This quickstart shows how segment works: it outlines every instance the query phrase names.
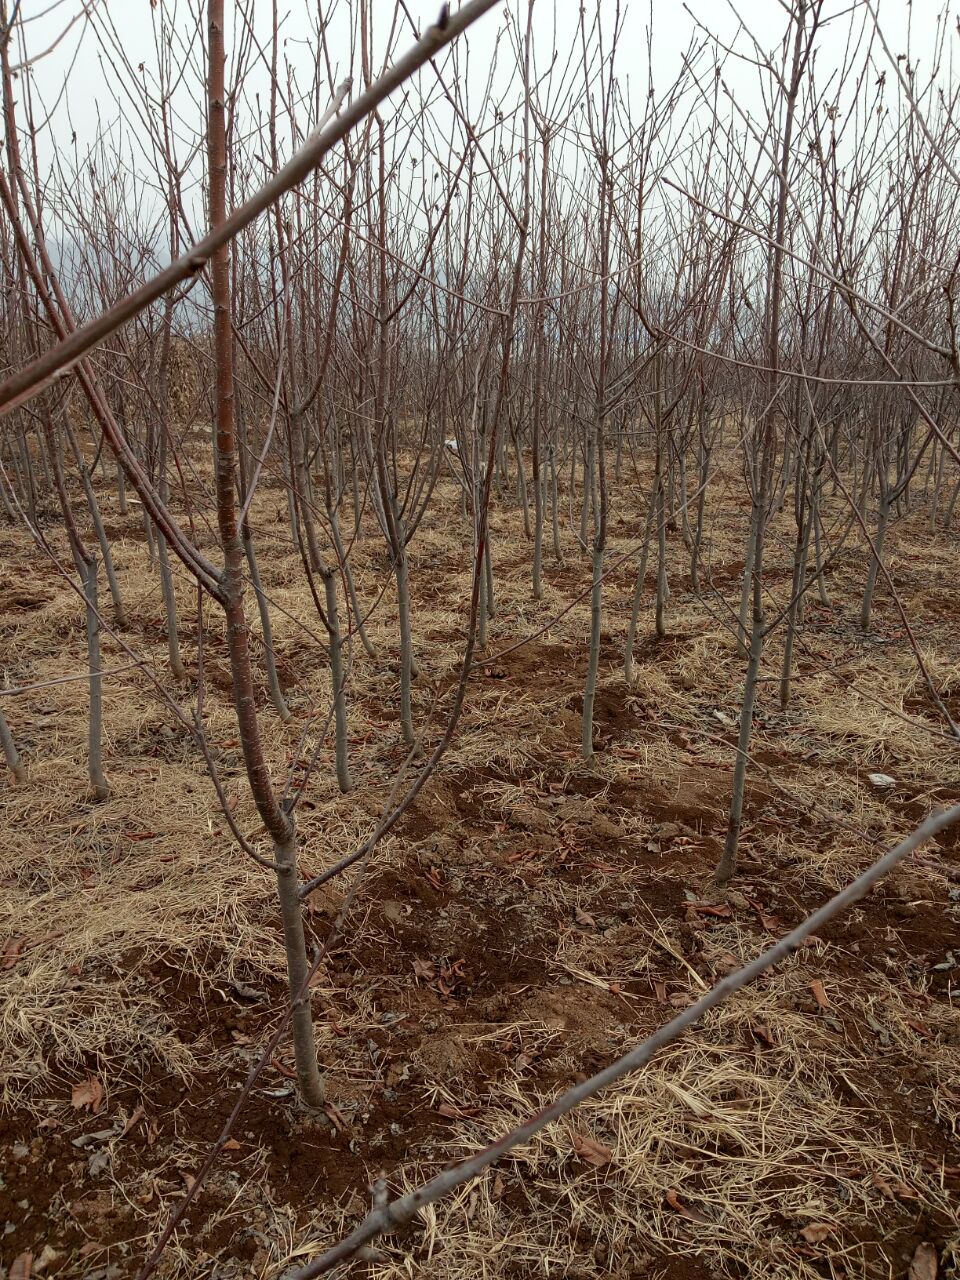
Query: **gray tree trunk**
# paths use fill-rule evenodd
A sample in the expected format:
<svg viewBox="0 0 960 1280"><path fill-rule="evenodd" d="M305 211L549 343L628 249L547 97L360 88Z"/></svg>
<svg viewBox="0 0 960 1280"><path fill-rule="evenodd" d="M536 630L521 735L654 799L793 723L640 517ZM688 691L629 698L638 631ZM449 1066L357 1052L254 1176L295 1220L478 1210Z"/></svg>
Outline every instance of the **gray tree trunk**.
<svg viewBox="0 0 960 1280"><path fill-rule="evenodd" d="M289 995L294 1005L292 1025L296 1067L301 1098L310 1106L320 1108L325 1102L325 1084L319 1069L309 989L301 994L309 970L301 904L298 891L296 837L292 835L285 843L274 843L274 854L278 869L276 875L286 957Z"/></svg>
<svg viewBox="0 0 960 1280"><path fill-rule="evenodd" d="M26 770L19 756L14 739L4 714L2 706L0 706L0 743L7 765L17 782L21 784L26 781Z"/></svg>
<svg viewBox="0 0 960 1280"><path fill-rule="evenodd" d="M91 557L84 567L84 590L86 605L86 627L89 679L88 761L90 782L94 799L99 802L108 799L109 787L103 770L102 747L102 663L100 641L100 626L97 614L98 600L98 566L95 558Z"/></svg>

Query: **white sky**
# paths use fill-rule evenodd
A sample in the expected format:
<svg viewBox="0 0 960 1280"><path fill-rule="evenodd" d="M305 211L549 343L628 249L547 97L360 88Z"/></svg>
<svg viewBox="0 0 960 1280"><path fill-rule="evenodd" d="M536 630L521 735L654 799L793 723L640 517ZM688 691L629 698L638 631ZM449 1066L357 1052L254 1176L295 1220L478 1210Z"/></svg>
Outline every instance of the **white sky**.
<svg viewBox="0 0 960 1280"><path fill-rule="evenodd" d="M631 82L634 94L646 91L647 67L646 28L653 23L653 83L662 90L677 74L682 54L695 34L695 17L724 43L735 42L738 49L750 53L750 41L742 33L737 40L738 16L767 51L778 48L787 18L779 0L739 0L736 8L726 0L595 0L606 31L611 31L619 8L624 24L617 50L618 77ZM48 103L54 100L67 80L67 101L54 117L53 132L59 146L68 142L71 124L83 142L95 133L98 110L105 121L116 114L116 86L101 64L97 40L82 22L76 22L58 47L35 66L37 90ZM929 62L940 6L936 0L879 0L881 23L894 54L906 51L906 22L912 12L914 53ZM155 65L151 0L98 0L98 8L107 11L120 34L131 64ZM555 28L557 49L566 50L576 38L580 0L535 0L534 33L536 63L544 67L552 52ZM48 46L80 11L83 0L22 0L21 15L26 21L27 50L31 58ZM481 19L468 36L476 75L486 68L507 9L521 25L525 22L526 0L505 0L504 5ZM280 15L286 14L287 51L302 67L309 53L299 42L312 25L306 14L316 11L317 0L280 0ZM849 19L841 17L826 26L820 37L820 63L833 64L842 55ZM184 31L195 30L199 0L158 0L159 6L176 15L177 27ZM748 104L755 98L757 73L747 66L730 64L730 84L735 95L742 93ZM440 0L408 0L408 10L423 26L436 18ZM255 19L260 39L268 41L272 0L255 0ZM374 14L386 20L393 9L393 0L374 0ZM827 13L838 14L850 8L850 0L827 0ZM322 2L336 29L337 15L345 6ZM947 47L960 52L960 41L953 21ZM341 39L343 67L349 61L348 39ZM406 34L399 47L410 43Z"/></svg>
<svg viewBox="0 0 960 1280"><path fill-rule="evenodd" d="M607 43L619 12L623 23L615 54L618 79L633 103L643 106L650 72L657 95L662 94L678 76L685 49L710 35L722 45L753 58L752 36L763 51L776 52L782 43L788 20L782 0L777 0L689 0L596 0L596 6L586 5L588 15L598 12ZM78 20L54 50L37 61L32 71L37 94L47 108L58 104L39 140L40 167L45 169L56 149L73 155L72 136L75 131L78 158L95 138L99 122L112 125L123 107L123 91L90 25ZM108 0L97 0L97 9L111 20L131 68L143 62L148 76L158 63L153 24L158 13L168 13L199 59L198 24L205 26L206 0L155 0ZM295 65L301 89L308 88L315 58L312 36L318 4L329 22L337 83L350 71L360 81L346 19L347 0L277 0L285 39L282 53ZM910 53L929 74L939 23L939 0L877 0L883 32L894 55L907 52L908 22L912 22ZM579 0L534 0L534 67L545 70L557 48L561 61L577 43ZM468 35L471 96L479 96L505 23L512 22L514 31L526 28L527 0L507 0L479 21ZM831 74L843 57L852 21L858 28L867 14L862 0L825 0L826 22L817 40L816 83L830 99ZM31 58L45 50L81 12L83 0L21 0L27 55ZM725 59L724 80L740 110L760 115L769 76L750 63L719 51ZM177 102L181 121L178 154L182 161L202 138L203 112L199 61L185 74ZM255 0L254 17L257 40L269 50L273 0ZM436 19L440 0L406 0L412 18L422 26ZM951 12L944 51L944 67L960 53L956 15ZM373 21L385 28L394 10L394 0L372 0ZM268 76L261 64L251 81L250 92L268 93ZM134 153L141 144L141 131L126 125L126 144ZM395 47L407 48L413 39L405 25ZM191 169L195 195L199 194L200 158ZM652 69L647 57L647 29L652 25ZM429 68L422 73L424 86L436 83ZM880 65L887 65L881 48L873 49ZM887 72L891 93L895 92L893 72ZM36 118L46 115L35 103ZM228 15L235 6L227 0Z"/></svg>

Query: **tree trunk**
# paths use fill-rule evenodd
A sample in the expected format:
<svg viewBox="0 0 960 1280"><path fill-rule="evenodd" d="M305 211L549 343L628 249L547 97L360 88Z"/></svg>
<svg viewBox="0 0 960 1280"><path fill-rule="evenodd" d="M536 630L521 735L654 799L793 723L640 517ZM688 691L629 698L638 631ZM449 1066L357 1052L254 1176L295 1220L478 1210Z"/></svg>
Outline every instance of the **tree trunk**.
<svg viewBox="0 0 960 1280"><path fill-rule="evenodd" d="M100 626L97 614L98 600L98 566L95 558L91 556L84 564L84 585L87 647L89 675L89 713L88 752L89 774L93 798L99 802L106 800L110 794L103 768L102 753L102 665L100 641Z"/></svg>
<svg viewBox="0 0 960 1280"><path fill-rule="evenodd" d="M659 482L655 480L655 489L650 498L645 526L642 552L635 585L625 647L624 662L624 674L627 684L631 683L633 678L635 641L645 584L645 580L653 525L657 507L656 493L659 488Z"/></svg>
<svg viewBox="0 0 960 1280"><path fill-rule="evenodd" d="M218 526L225 564L220 578L235 709L247 775L259 815L274 845L290 995L294 1001L293 1034L298 1079L303 1101L318 1108L324 1101L324 1085L319 1073L309 992L299 995L309 969L298 889L295 830L292 820L275 795L263 751L257 715L243 594L243 555L236 504L237 444L230 289L230 245L226 244L212 254L212 281L216 389L215 482ZM216 229L226 218L226 105L224 31L224 0L208 0L209 50L208 119L208 153L210 225Z"/></svg>
<svg viewBox="0 0 960 1280"><path fill-rule="evenodd" d="M667 525L666 494L662 474L659 479L657 528L658 534L658 562L655 616L655 628L657 636L661 638L665 637L665 609L668 596L666 527Z"/></svg>
<svg viewBox="0 0 960 1280"><path fill-rule="evenodd" d="M355 621L352 628L357 631L365 650L370 657L377 657L377 652L367 633L364 621L364 616L357 597L354 578L344 549L336 509L330 509L328 513L332 538L337 559L346 582L351 607Z"/></svg>
<svg viewBox="0 0 960 1280"><path fill-rule="evenodd" d="M736 871L750 742L754 715L758 679L762 655L764 628L763 620L761 579L759 569L754 578L752 625L748 660L740 719L736 760L734 768L731 802L724 850L715 874L716 882L722 885L728 882Z"/></svg>
<svg viewBox="0 0 960 1280"><path fill-rule="evenodd" d="M280 685L276 664L276 655L268 601L263 588L249 521L245 521L241 532L245 556L256 598L263 636L264 650L264 663L271 700L280 719L285 723L291 719L291 714Z"/></svg>
<svg viewBox="0 0 960 1280"><path fill-rule="evenodd" d="M588 666L584 697L581 746L583 758L588 760L593 754L593 724L594 706L599 664L601 636L601 625L602 579L604 555L603 548L595 543L592 556L592 566L593 572L591 602L591 619Z"/></svg>
<svg viewBox="0 0 960 1280"><path fill-rule="evenodd" d="M404 742L411 747L415 744L416 738L413 724L412 701L412 684L414 668L409 595L409 567L406 546L402 544L395 571L398 605L400 640L400 686L401 700L400 721Z"/></svg>
<svg viewBox="0 0 960 1280"><path fill-rule="evenodd" d="M2 748L5 760L17 783L21 784L26 781L26 770L20 759L15 742L4 714L2 706L0 706L0 748Z"/></svg>
<svg viewBox="0 0 960 1280"><path fill-rule="evenodd" d="M325 599L329 640L330 666L335 712L335 746L337 779L341 792L346 793L352 788L348 759L348 731L346 709L345 675L342 651L342 641L338 607L336 573L331 569L324 574Z"/></svg>
<svg viewBox="0 0 960 1280"><path fill-rule="evenodd" d="M88 507L103 559L105 573L113 605L114 619L118 628L123 629L127 624L124 606L116 574L109 543L104 527L100 510L86 465L78 458L80 474Z"/></svg>
<svg viewBox="0 0 960 1280"><path fill-rule="evenodd" d="M297 1075L301 1098L311 1106L320 1108L325 1100L325 1084L319 1070L309 988L301 996L301 991L309 971L301 903L298 890L296 839L292 833L287 839L274 845L274 856L278 869L276 874L278 898L280 903L285 948L289 996L294 1005L292 1032Z"/></svg>
<svg viewBox="0 0 960 1280"><path fill-rule="evenodd" d="M881 494L877 532L865 586L861 611L861 627L865 630L869 629L871 620L873 600L889 524L890 504L888 493L885 486Z"/></svg>

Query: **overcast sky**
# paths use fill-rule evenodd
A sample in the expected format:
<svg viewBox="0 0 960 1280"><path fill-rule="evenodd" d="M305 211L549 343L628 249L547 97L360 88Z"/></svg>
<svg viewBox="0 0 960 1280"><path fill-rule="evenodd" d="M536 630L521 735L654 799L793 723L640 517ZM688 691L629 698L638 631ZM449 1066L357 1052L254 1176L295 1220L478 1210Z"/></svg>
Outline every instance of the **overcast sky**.
<svg viewBox="0 0 960 1280"><path fill-rule="evenodd" d="M765 76L750 62L723 49L754 57L754 38L763 51L780 49L788 18L779 0L681 0L597 0L596 7L608 39L619 11L622 25L616 52L617 76L632 102L643 107L649 75L658 94L663 93L678 75L684 52L694 43L713 37L717 55L725 59L723 75L738 108L752 114L762 111ZM34 85L47 110L56 105L40 138L40 163L45 168L55 148L68 151L75 132L79 158L96 134L98 120L109 126L120 114L124 93L106 59L93 24L80 20L83 0L21 0L27 57L36 59L67 29L60 43L33 64ZM203 113L197 33L206 0L155 0L108 0L97 0L96 7L111 23L132 69L143 63L148 77L157 64L154 27L158 12L171 13L185 46L192 41L196 61L184 78L178 105L181 119L179 156L188 155L202 135ZM938 29L937 0L877 0L883 32L894 56L907 51L908 20L912 21L911 54L929 72ZM546 69L556 49L562 58L577 41L579 3L575 0L534 0L534 67ZM817 83L829 97L832 71L843 59L852 25L859 30L866 13L862 0L825 0L826 23L817 44ZM300 86L307 88L315 59L314 29L318 0L279 0L285 56L295 66ZM471 92L479 94L504 24L512 20L514 31L525 27L527 0L509 0L479 21L468 35ZM329 17L336 80L358 69L352 59L346 0L335 3L319 0L325 17ZM255 0L255 32L264 49L269 48L272 0ZM406 0L412 19L423 26L436 19L440 0ZM384 39L394 0L373 0L374 19ZM945 46L946 61L960 53L955 14L951 14ZM268 80L262 64L250 83L265 94ZM413 38L406 27L394 47L406 48ZM128 128L128 145L135 150L142 140ZM647 31L652 26L652 57L648 63ZM876 46L875 57L883 64L884 52ZM37 119L46 116L36 104Z"/></svg>
<svg viewBox="0 0 960 1280"><path fill-rule="evenodd" d="M749 53L749 39L736 33L741 20L765 49L774 50L782 40L786 19L780 0L741 0L735 5L719 0L597 0L596 7L608 32L619 8L622 16L622 35L617 49L619 75L647 86L646 28L652 24L654 36L653 78L662 85L674 76L682 53L696 33L696 20L722 41ZM73 125L85 133L94 126L97 104L106 116L115 94L101 68L97 41L81 20L74 24L57 48L35 66L37 85L49 102L69 77L69 104ZM915 53L929 58L940 5L934 0L878 0L882 25L895 54L904 52L907 19L912 10ZM121 36L132 64L155 60L152 0L98 0L98 8L108 11ZM59 36L81 9L83 0L21 0L29 56L34 57ZM538 59L544 65L555 42L563 50L576 38L579 6L576 0L535 0L534 35ZM506 9L523 22L527 0L506 0L503 6L482 18L469 35L473 60L479 66L489 59ZM306 15L317 10L316 0L280 0L289 51L309 32L312 23ZM828 23L820 38L821 58L831 63L841 56L850 20L841 16ZM158 0L184 30L195 29L197 0ZM424 26L437 17L439 0L408 0L407 6L414 19ZM260 35L265 38L270 30L271 0L255 0L256 19ZM827 0L826 13L833 15L851 9L850 0ZM374 0L374 13L387 15L393 11L393 0ZM744 89L750 90L749 69L741 68ZM346 7L342 3L323 6L335 15ZM960 45L954 27L951 42L955 53ZM341 54L345 65L350 55L345 48Z"/></svg>

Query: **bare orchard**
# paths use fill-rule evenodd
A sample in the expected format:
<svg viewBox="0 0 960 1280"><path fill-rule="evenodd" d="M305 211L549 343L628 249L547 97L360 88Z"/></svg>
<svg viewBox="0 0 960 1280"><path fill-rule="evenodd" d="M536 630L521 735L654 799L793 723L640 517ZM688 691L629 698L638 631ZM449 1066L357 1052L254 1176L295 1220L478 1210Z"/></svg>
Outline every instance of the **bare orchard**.
<svg viewBox="0 0 960 1280"><path fill-rule="evenodd" d="M948 1279L960 1264L960 692L958 263L957 39L946 13L888 19L870 1L792 0L755 25L684 11L688 46L657 56L659 9L478 0L420 19L409 4L154 3L131 23L110 0L78 0L39 14L0 0L5 151L0 173L0 323L0 730L4 856L0 905L0 1277L438 1277ZM69 107L92 66L105 69L94 127Z"/></svg>

